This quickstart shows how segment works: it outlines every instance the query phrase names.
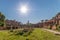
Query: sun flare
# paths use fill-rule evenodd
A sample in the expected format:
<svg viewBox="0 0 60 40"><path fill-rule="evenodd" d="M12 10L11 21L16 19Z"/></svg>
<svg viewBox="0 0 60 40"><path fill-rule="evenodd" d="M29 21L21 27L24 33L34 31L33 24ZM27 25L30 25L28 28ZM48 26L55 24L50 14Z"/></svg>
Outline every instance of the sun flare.
<svg viewBox="0 0 60 40"><path fill-rule="evenodd" d="M20 11L22 14L26 14L28 11L28 7L26 6L22 6L20 7Z"/></svg>
<svg viewBox="0 0 60 40"><path fill-rule="evenodd" d="M27 13L28 10L26 6L22 6L20 10L22 13Z"/></svg>

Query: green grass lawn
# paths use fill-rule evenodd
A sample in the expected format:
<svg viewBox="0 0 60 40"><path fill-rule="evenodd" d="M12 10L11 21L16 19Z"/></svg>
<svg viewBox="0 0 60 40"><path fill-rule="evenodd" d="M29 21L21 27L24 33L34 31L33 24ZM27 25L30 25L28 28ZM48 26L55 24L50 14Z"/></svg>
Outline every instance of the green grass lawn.
<svg viewBox="0 0 60 40"><path fill-rule="evenodd" d="M48 32L39 28L35 28L30 35L26 36L20 35L15 35L14 33L7 30L1 30L0 33L0 40L60 40L60 36L58 35L56 35L50 32Z"/></svg>

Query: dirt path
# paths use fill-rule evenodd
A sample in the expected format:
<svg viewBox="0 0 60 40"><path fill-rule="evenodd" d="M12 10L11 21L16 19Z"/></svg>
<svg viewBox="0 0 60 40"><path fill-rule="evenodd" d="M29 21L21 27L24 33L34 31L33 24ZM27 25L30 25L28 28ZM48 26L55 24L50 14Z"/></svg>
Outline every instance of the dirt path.
<svg viewBox="0 0 60 40"><path fill-rule="evenodd" d="M60 32L48 29L44 29L43 27L43 31L44 30L51 32L55 34L60 34Z"/></svg>

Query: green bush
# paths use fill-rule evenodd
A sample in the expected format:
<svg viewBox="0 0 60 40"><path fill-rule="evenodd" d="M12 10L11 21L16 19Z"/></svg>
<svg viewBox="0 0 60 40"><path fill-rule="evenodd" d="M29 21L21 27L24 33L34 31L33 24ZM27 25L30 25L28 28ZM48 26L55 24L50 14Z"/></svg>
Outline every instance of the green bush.
<svg viewBox="0 0 60 40"><path fill-rule="evenodd" d="M21 30L14 30L13 33L15 35L23 35L23 31Z"/></svg>
<svg viewBox="0 0 60 40"><path fill-rule="evenodd" d="M31 34L33 30L31 29L26 30L28 29L22 29L24 30L17 30L13 31L13 34L18 35L25 36L25 37Z"/></svg>
<svg viewBox="0 0 60 40"><path fill-rule="evenodd" d="M25 39L28 40L30 39Z"/></svg>
<svg viewBox="0 0 60 40"><path fill-rule="evenodd" d="M57 25L57 30L60 31L60 24L58 27Z"/></svg>
<svg viewBox="0 0 60 40"><path fill-rule="evenodd" d="M0 26L4 26L4 23L2 22L0 22Z"/></svg>
<svg viewBox="0 0 60 40"><path fill-rule="evenodd" d="M27 37L28 36L32 33L33 29L27 29L29 30L25 29L23 36Z"/></svg>
<svg viewBox="0 0 60 40"><path fill-rule="evenodd" d="M10 30L10 32L13 32L13 30Z"/></svg>
<svg viewBox="0 0 60 40"><path fill-rule="evenodd" d="M18 35L22 35L25 34L21 31L19 31L15 34Z"/></svg>
<svg viewBox="0 0 60 40"><path fill-rule="evenodd" d="M0 26L4 26L4 22L5 24L4 20L5 22L5 15L2 14L2 12L0 12Z"/></svg>

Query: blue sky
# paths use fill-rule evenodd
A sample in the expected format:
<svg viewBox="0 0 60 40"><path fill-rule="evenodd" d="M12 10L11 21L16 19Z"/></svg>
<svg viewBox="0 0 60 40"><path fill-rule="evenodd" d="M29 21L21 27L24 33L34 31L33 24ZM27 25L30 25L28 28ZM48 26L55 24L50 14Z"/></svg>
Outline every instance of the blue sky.
<svg viewBox="0 0 60 40"><path fill-rule="evenodd" d="M60 0L0 0L0 11L6 16L6 20L7 19L15 20L20 22L25 23L29 20L31 23L36 23L40 22L40 20L50 19L55 16L59 11L60 13ZM30 11L29 9L28 15L19 15L22 13L19 13L17 9L20 5L18 4L24 4L22 3L27 4L28 2L28 6L30 10L31 9Z"/></svg>

